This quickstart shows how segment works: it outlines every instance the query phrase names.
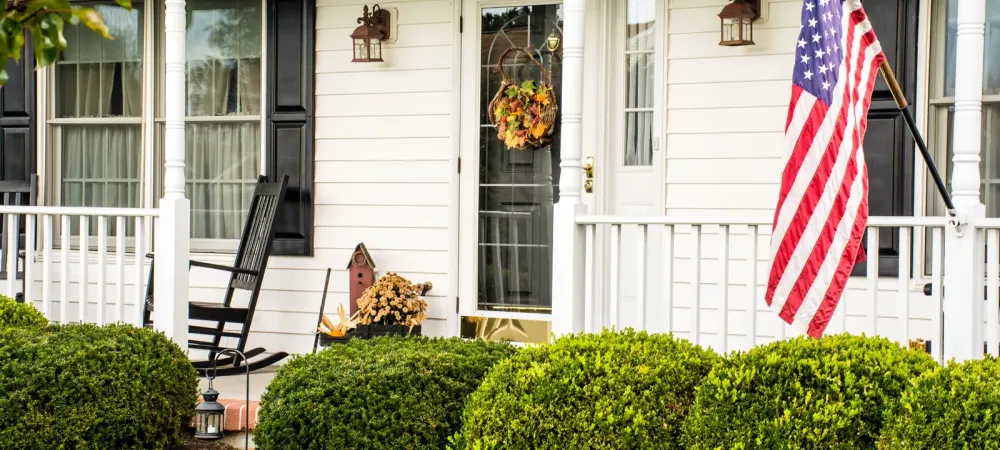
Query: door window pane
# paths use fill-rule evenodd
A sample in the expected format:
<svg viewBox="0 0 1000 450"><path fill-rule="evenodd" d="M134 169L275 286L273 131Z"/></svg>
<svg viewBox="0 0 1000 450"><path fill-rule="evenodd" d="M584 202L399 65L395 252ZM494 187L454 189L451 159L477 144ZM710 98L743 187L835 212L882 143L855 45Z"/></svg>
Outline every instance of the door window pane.
<svg viewBox="0 0 1000 450"><path fill-rule="evenodd" d="M987 9L985 29L985 52L984 95L1000 95L1000 58L996 57L1000 54L1000 0L987 0Z"/></svg>
<svg viewBox="0 0 1000 450"><path fill-rule="evenodd" d="M647 166L652 164L652 151L653 143L655 86L654 82L655 70L656 31L655 22L655 0L628 0L626 8L626 49L625 54L626 72L625 95L624 166Z"/></svg>
<svg viewBox="0 0 1000 450"><path fill-rule="evenodd" d="M192 203L192 238L238 239L242 231L243 222L260 169L261 139L260 118L262 29L260 0L214 0L188 3L186 110L189 121L186 126L187 193Z"/></svg>
<svg viewBox="0 0 1000 450"><path fill-rule="evenodd" d="M548 146L533 150L508 150L499 139L486 117L487 104L500 86L501 77L496 68L499 56L511 47L532 47L535 57L551 75L556 99L561 98L561 45L551 52L546 46L546 40L553 34L562 41L562 5L537 5L514 7L488 8L482 10L481 105L479 176L478 309L514 312L551 312L552 218L553 205L558 199L560 137L557 132ZM521 54L513 53L503 63L508 75L518 82L530 79L540 82L540 70Z"/></svg>

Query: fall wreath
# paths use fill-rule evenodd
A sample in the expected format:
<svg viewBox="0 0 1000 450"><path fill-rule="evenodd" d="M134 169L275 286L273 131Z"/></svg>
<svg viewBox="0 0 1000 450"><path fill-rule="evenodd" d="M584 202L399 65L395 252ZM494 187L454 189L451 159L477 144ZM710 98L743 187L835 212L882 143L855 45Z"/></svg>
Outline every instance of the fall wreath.
<svg viewBox="0 0 1000 450"><path fill-rule="evenodd" d="M531 51L514 47L504 52L498 61L497 68L502 77L501 85L488 107L488 118L497 131L498 138L505 143L507 148L521 150L538 148L548 143L555 129L558 108L550 76L546 70L532 55ZM524 52L531 62L541 70L541 82L536 85L535 80L528 80L518 83L511 79L504 70L503 61L511 52Z"/></svg>

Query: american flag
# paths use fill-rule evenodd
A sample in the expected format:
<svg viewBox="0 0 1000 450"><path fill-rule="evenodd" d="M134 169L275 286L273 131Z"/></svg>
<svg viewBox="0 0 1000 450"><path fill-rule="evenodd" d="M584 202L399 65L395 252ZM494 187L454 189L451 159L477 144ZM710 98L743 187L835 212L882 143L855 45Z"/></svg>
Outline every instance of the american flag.
<svg viewBox="0 0 1000 450"><path fill-rule="evenodd" d="M783 173L771 240L771 266L766 295L767 304L786 322L793 325L808 324L806 333L815 338L821 337L837 306L853 265L866 259L861 244L868 217L868 176L862 147L871 95L884 54L859 0L805 0L802 7L800 32L797 40L791 99L787 118L784 144L789 154Z"/></svg>

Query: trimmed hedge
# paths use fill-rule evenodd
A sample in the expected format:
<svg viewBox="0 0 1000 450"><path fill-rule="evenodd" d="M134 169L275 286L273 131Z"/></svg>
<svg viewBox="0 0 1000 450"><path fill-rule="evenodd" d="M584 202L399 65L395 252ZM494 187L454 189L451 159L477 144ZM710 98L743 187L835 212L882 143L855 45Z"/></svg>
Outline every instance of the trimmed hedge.
<svg viewBox="0 0 1000 450"><path fill-rule="evenodd" d="M903 394L901 410L884 429L879 448L904 450L913 449L983 449L1000 447L1000 362L991 358L950 365L928 373L918 379L916 385Z"/></svg>
<svg viewBox="0 0 1000 450"><path fill-rule="evenodd" d="M484 374L498 361L514 353L515 349L510 344L437 338L387 336L370 339L353 339L347 343L334 345L314 355L294 357L280 368L261 400L260 421L254 431L255 444L259 450L293 449L442 450L449 437L461 428L461 414L464 400L480 383Z"/></svg>
<svg viewBox="0 0 1000 450"><path fill-rule="evenodd" d="M919 375L937 366L930 356L922 352L906 349L886 339L843 335L834 335L818 340L806 337L778 342L733 355L723 363L715 367L698 388L696 400L684 426L684 441L692 450L725 448L738 449L844 449L875 448L884 422L897 410L901 395Z"/></svg>
<svg viewBox="0 0 1000 450"><path fill-rule="evenodd" d="M493 449L616 449L677 449L681 424L694 398L695 387L720 359L716 354L686 341L663 334L650 334L627 329L619 332L607 331L597 334L580 334L561 337L550 345L526 349L496 366L469 400L464 415L465 428L456 445L472 450Z"/></svg>
<svg viewBox="0 0 1000 450"><path fill-rule="evenodd" d="M4 296L0 296L0 329L19 327L41 328L48 325L48 321L41 312L29 304L21 303L16 303L13 299Z"/></svg>
<svg viewBox="0 0 1000 450"><path fill-rule="evenodd" d="M0 448L7 450L76 449L170 449L176 444L183 428L189 424L193 416L197 390L197 377L194 369L181 349L160 333L124 325L95 326L91 325L54 325L40 329L0 329Z"/></svg>

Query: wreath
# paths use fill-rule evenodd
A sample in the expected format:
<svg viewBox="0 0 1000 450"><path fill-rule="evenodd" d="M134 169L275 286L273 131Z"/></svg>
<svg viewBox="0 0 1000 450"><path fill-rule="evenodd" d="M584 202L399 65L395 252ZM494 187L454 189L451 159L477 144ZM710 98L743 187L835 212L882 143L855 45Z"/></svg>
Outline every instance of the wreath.
<svg viewBox="0 0 1000 450"><path fill-rule="evenodd" d="M521 150L538 148L548 143L555 129L558 108L550 76L544 67L534 58L529 50L515 47L507 50L500 56L497 67L502 77L501 85L488 107L488 117L492 126L497 130L497 136L508 148ZM541 70L541 81L537 86L534 80L526 80L518 84L507 75L503 66L504 59L512 52L524 52L531 62Z"/></svg>

